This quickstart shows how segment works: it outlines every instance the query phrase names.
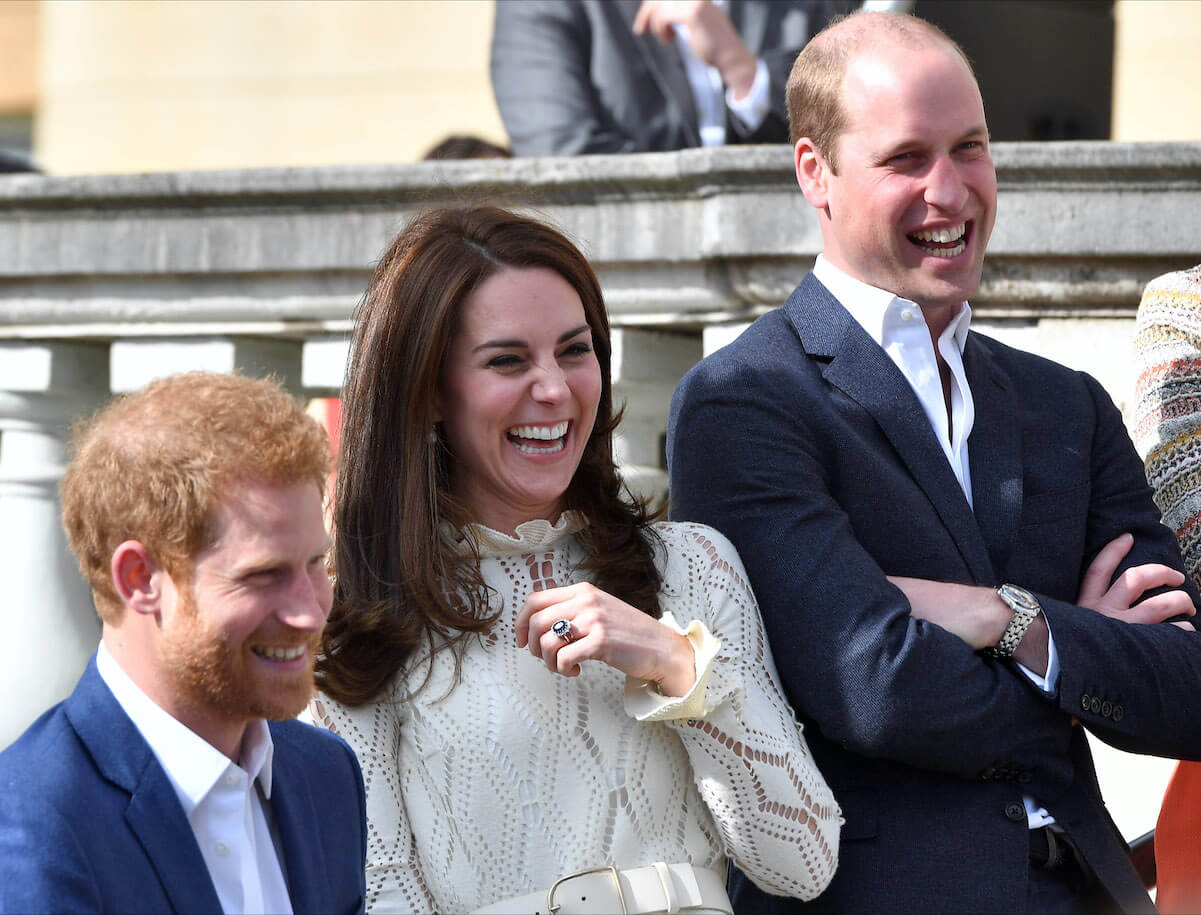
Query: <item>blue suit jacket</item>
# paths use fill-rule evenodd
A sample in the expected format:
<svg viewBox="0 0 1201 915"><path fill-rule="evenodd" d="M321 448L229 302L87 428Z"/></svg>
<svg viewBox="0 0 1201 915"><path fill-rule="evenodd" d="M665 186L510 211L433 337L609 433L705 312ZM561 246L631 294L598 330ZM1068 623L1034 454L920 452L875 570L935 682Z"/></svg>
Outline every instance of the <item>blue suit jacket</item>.
<svg viewBox="0 0 1201 915"><path fill-rule="evenodd" d="M1029 839L1021 797L1031 795L1053 812L1124 910L1151 909L1100 796L1082 725L1113 745L1136 752L1198 759L1201 750L1201 636L1169 625L1131 626L1073 605L1086 566L1104 544L1126 530L1137 538L1125 565L1157 561L1181 568L1174 534L1162 524L1118 411L1093 378L972 333L963 357L976 411L969 446L974 508L969 505L913 392L893 362L811 274L783 306L754 323L742 336L692 369L674 396L668 439L673 516L705 522L723 531L739 549L756 593L786 693L806 726L811 749L846 813L838 873L815 907L839 911L1018 911L1025 905ZM985 658L943 629L910 616L905 598L884 576L909 576L990 586L1012 581L1039 595L1062 662L1058 693L1047 698L1010 665ZM736 874L734 901L747 911L789 910L800 903L768 898Z"/></svg>
<svg viewBox="0 0 1201 915"><path fill-rule="evenodd" d="M0 754L0 912L221 912L221 907L190 826L167 777L150 748L99 676L93 657L71 697L42 715L13 745ZM364 790L358 763L347 745L332 734L298 722L270 723L274 747L271 806L280 833L283 869L295 913L347 913L364 911L365 813Z"/></svg>

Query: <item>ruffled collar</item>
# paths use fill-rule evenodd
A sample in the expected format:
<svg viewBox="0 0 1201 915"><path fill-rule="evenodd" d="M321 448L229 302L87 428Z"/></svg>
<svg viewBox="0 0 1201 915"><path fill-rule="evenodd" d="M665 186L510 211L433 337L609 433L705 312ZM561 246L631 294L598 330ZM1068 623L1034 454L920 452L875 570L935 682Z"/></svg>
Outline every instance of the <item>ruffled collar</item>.
<svg viewBox="0 0 1201 915"><path fill-rule="evenodd" d="M542 519L534 519L517 525L514 535L498 531L481 524L470 524L461 530L446 532L453 548L462 553L471 553L470 537L476 542L481 556L514 553L524 553L547 547L580 530L586 526L586 518L578 511L566 511L554 522Z"/></svg>

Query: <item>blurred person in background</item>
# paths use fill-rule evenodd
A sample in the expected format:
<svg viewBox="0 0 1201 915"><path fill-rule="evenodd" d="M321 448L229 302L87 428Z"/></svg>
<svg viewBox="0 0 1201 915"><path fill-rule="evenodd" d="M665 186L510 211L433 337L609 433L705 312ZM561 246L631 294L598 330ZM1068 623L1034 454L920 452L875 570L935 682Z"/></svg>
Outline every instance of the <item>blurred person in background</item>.
<svg viewBox="0 0 1201 915"><path fill-rule="evenodd" d="M848 11L854 4L835 0L609 0L530 0L496 4L491 60L493 91L516 156L659 151L734 143L777 143L789 140L784 88L795 55L834 13Z"/></svg>

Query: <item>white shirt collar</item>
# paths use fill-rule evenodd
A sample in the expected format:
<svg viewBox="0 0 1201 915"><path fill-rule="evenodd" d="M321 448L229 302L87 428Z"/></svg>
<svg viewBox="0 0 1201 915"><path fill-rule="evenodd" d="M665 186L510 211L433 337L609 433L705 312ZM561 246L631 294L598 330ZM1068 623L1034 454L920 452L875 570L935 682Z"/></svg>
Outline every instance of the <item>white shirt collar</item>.
<svg viewBox="0 0 1201 915"><path fill-rule="evenodd" d="M149 745L176 792L185 813L189 815L211 790L232 763L226 756L159 706L132 680L111 655L102 640L97 653L97 669L102 679ZM260 718L252 720L244 736L240 764L252 782L258 778L266 798L271 796L273 744L266 721Z"/></svg>
<svg viewBox="0 0 1201 915"><path fill-rule="evenodd" d="M819 254L813 269L814 275L839 301L872 338L883 347L887 348L901 314L907 307L921 315L920 305L863 282L846 273ZM970 326L971 306L965 301L954 316L940 339L946 339L949 333L960 353L964 350Z"/></svg>

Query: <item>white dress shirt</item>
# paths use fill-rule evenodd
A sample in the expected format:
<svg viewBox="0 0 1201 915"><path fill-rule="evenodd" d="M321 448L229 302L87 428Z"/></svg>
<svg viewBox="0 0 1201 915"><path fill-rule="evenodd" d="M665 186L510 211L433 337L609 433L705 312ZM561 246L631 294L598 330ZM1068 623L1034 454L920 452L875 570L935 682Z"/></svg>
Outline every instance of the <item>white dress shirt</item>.
<svg viewBox="0 0 1201 915"><path fill-rule="evenodd" d="M815 277L830 291L897 366L915 393L970 506L973 502L968 453L968 440L974 424L974 405L964 368L962 356L969 330L972 309L965 300L938 339L938 350L950 372L950 414L949 418L933 342L921 308L913 302L867 284L850 276L819 255L813 270ZM1017 665L1024 675L1044 693L1051 694L1057 688L1059 673L1057 650L1048 624L1048 657L1045 675L1041 676L1023 665ZM1031 829L1054 822L1053 818L1030 797L1024 799Z"/></svg>
<svg viewBox="0 0 1201 915"><path fill-rule="evenodd" d="M257 718L248 725L238 765L155 703L135 684L101 643L97 653L97 670L117 701L150 746L176 794L194 834L224 913L272 914L293 912L276 849L255 784L257 780L265 798L271 796L273 745L266 721Z"/></svg>

